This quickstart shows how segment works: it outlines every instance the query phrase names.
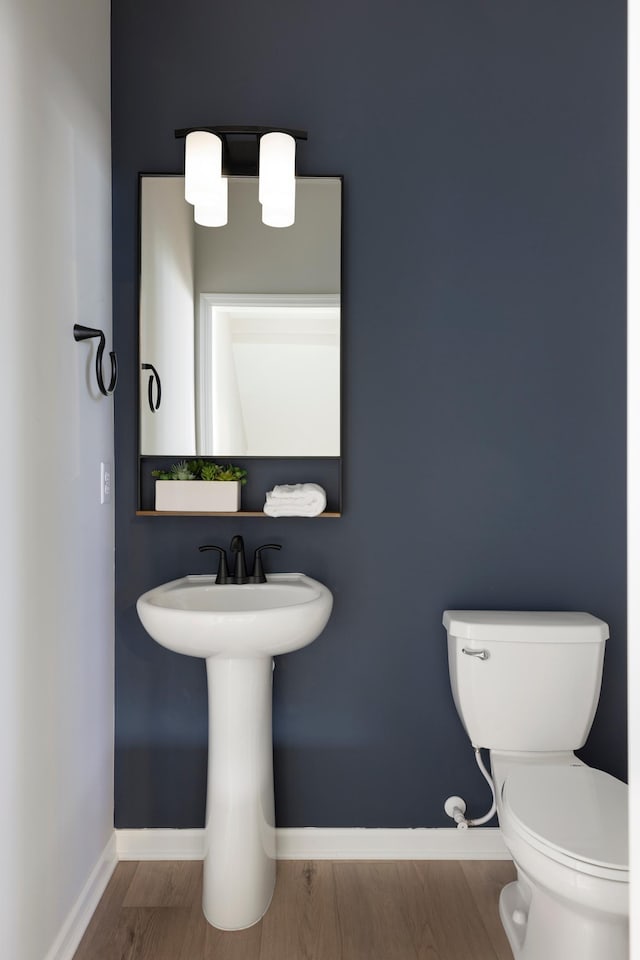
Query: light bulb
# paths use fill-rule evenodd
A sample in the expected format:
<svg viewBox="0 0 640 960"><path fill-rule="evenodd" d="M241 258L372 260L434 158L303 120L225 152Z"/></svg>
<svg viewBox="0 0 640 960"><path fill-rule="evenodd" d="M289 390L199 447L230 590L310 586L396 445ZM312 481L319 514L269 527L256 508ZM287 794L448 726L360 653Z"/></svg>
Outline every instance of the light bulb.
<svg viewBox="0 0 640 960"><path fill-rule="evenodd" d="M222 143L219 137L207 131L192 131L185 138L185 200L194 205L216 205L222 174Z"/></svg>
<svg viewBox="0 0 640 960"><path fill-rule="evenodd" d="M265 225L279 228L292 226L295 221L295 180L292 189L275 193L268 197L262 204L262 221Z"/></svg>
<svg viewBox="0 0 640 960"><path fill-rule="evenodd" d="M216 193L205 201L196 203L194 209L194 219L197 224L207 227L220 227L226 225L228 221L228 182L227 178L221 178L217 185Z"/></svg>
<svg viewBox="0 0 640 960"><path fill-rule="evenodd" d="M283 227L293 225L295 218L295 139L291 136L277 131L262 136L260 140L259 173L259 200L263 207L262 220L266 225Z"/></svg>

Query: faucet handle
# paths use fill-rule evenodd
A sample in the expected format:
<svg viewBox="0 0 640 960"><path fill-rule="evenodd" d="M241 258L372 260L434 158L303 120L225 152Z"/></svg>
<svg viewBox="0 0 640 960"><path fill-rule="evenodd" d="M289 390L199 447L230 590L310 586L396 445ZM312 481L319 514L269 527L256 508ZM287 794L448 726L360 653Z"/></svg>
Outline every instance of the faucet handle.
<svg viewBox="0 0 640 960"><path fill-rule="evenodd" d="M230 580L228 572L226 552L224 549L216 545L202 545L198 548L200 552L211 551L218 551L220 555L219 566L216 578L216 584L228 584Z"/></svg>
<svg viewBox="0 0 640 960"><path fill-rule="evenodd" d="M262 564L261 553L263 550L270 549L280 550L282 545L276 544L266 544L259 547L255 550L252 576L248 578L250 583L267 583Z"/></svg>

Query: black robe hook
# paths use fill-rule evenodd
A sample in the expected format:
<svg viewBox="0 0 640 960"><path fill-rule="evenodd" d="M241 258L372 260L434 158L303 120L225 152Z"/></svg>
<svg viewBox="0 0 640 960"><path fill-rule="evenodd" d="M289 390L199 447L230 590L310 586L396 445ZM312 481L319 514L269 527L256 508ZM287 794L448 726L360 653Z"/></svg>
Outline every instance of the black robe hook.
<svg viewBox="0 0 640 960"><path fill-rule="evenodd" d="M96 374L99 390L104 396L108 396L114 391L117 381L117 359L116 355L112 350L109 355L111 362L111 377L108 387L105 387L102 370L102 363L106 340L104 332L98 329L90 328L77 324L73 327L74 338L77 342L93 338L99 338L100 342L97 349L96 362Z"/></svg>
<svg viewBox="0 0 640 960"><path fill-rule="evenodd" d="M159 408L161 401L161 384L160 377L155 367L149 363L141 363L141 369L151 371L148 383L148 400L151 412L155 412ZM153 392L153 386L155 381L156 387L156 401L154 405Z"/></svg>

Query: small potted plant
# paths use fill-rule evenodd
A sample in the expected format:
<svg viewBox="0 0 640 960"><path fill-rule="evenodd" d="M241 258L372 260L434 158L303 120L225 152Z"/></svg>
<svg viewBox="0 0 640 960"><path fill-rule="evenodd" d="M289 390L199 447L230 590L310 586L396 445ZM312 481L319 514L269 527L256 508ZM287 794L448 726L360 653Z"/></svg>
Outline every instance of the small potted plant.
<svg viewBox="0 0 640 960"><path fill-rule="evenodd" d="M154 470L151 475L156 478L155 491L155 507L157 511L190 512L236 512L240 510L241 486L245 484L247 471L239 467L230 464L222 466L211 461L200 459L176 463L168 471Z"/></svg>

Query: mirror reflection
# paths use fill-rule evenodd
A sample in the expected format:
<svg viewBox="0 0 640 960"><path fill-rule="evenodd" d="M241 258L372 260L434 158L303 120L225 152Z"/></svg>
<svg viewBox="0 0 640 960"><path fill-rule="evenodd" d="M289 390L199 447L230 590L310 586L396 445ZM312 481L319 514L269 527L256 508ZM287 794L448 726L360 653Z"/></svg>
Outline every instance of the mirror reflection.
<svg viewBox="0 0 640 960"><path fill-rule="evenodd" d="M173 176L143 176L141 180L140 383L140 448L141 455L202 456L339 456L340 450L340 306L341 182L339 178L297 178L296 221L292 227L277 229L261 224L257 178L229 178L229 223L221 228L206 228L193 223L193 207L184 201L184 177ZM148 385L150 367L161 385L161 404L156 404L157 384Z"/></svg>

